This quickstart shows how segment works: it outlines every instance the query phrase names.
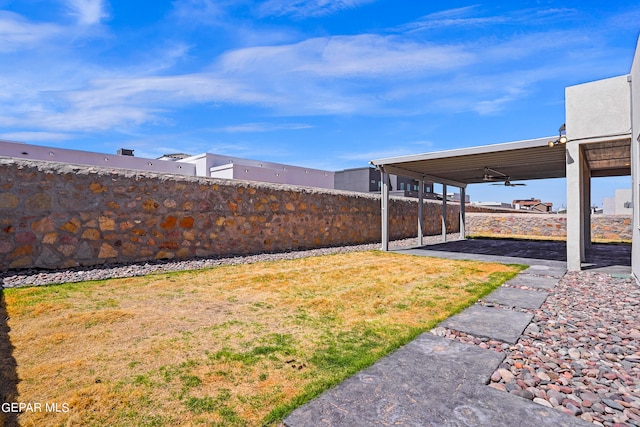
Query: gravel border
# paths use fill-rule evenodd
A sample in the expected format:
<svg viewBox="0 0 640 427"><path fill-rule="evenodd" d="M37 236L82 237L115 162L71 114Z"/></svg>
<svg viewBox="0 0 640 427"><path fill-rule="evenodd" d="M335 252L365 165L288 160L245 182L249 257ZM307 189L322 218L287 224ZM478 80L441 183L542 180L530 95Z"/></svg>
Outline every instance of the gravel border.
<svg viewBox="0 0 640 427"><path fill-rule="evenodd" d="M633 278L619 278L603 273L583 271L567 273L550 293L540 309L528 311L534 313L534 318L516 344L512 345L440 327L431 331L435 334L506 354L505 360L492 375L489 386L581 418L596 425L613 427L640 426L640 287Z"/></svg>
<svg viewBox="0 0 640 427"><path fill-rule="evenodd" d="M0 272L0 288L9 288L58 284L84 281L141 276L154 273L182 271L203 269L223 265L234 265L267 261L285 260L339 253L345 253L380 249L381 243L366 244L324 248L278 253L267 253L244 256L216 257L185 260L158 261L113 265L104 265L89 267L82 267L50 271L38 269L26 270L19 270ZM389 248L394 249L417 247L417 238L390 241ZM422 239L424 244L441 243L442 235L434 236L426 236ZM458 240L459 233L447 235L448 240Z"/></svg>

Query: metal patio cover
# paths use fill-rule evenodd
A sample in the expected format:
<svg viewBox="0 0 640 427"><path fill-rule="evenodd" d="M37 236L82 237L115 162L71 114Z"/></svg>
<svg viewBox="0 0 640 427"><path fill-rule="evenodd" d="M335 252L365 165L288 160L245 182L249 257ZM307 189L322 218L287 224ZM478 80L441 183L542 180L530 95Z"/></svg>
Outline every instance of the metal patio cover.
<svg viewBox="0 0 640 427"><path fill-rule="evenodd" d="M564 177L566 173L565 168L565 148L561 146L549 147L548 142L556 138L545 138L451 150L374 160L370 163L376 166L381 166L387 173L453 185L459 187L464 187L468 184L482 183L486 167L496 170L510 177L512 181L521 180Z"/></svg>
<svg viewBox="0 0 640 427"><path fill-rule="evenodd" d="M558 137L546 137L535 139L428 153L381 159L370 161L373 166L380 167L387 173L462 187L475 183L482 183L486 167L496 170L510 177L511 181L566 177L566 152L564 144L549 147L548 143ZM586 150L586 159L594 176L612 176L629 174L630 145L628 141L610 141L589 146Z"/></svg>

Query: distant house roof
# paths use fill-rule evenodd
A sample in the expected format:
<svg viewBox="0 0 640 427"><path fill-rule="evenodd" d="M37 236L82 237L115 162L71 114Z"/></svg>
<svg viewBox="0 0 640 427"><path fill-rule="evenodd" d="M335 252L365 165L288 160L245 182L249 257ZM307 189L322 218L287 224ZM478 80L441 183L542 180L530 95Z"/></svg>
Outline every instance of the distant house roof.
<svg viewBox="0 0 640 427"><path fill-rule="evenodd" d="M171 154L165 154L158 158L158 160L182 160L193 156L183 153L173 153Z"/></svg>
<svg viewBox="0 0 640 427"><path fill-rule="evenodd" d="M518 206L522 209L523 208L530 210L538 211L543 212L547 212L551 211L553 204L550 202L543 202L539 199L530 198L532 199L519 199L513 200L513 205Z"/></svg>

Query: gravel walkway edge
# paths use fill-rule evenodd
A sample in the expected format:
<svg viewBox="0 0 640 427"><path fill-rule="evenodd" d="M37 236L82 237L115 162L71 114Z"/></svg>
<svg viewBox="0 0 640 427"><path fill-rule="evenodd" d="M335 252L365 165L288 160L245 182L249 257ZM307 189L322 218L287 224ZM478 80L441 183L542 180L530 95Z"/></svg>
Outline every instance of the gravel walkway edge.
<svg viewBox="0 0 640 427"><path fill-rule="evenodd" d="M154 273L171 272L203 269L223 265L234 265L270 261L297 259L306 257L381 249L381 243L364 244L276 253L267 253L243 256L217 257L183 260L153 261L127 264L101 265L89 267L80 267L50 271L39 269L30 269L0 272L0 288L10 288L59 284L95 280L100 280L141 276ZM417 246L417 237L399 240L391 241L389 245L390 249L397 249L413 247ZM441 242L442 235L424 237L424 244ZM456 240L460 234L456 233L447 236L447 240Z"/></svg>

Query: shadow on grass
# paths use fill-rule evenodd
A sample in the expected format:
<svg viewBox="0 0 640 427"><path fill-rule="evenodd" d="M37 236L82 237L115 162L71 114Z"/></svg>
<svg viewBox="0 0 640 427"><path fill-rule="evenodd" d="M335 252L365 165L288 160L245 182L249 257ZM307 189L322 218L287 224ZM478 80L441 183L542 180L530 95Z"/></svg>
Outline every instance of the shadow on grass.
<svg viewBox="0 0 640 427"><path fill-rule="evenodd" d="M5 404L8 403L17 402L18 394L17 387L18 383L17 364L13 354L14 347L11 343L9 335L10 329L8 325L8 316L3 292L0 287L0 395L2 408L0 408L0 424L6 427L18 427L17 413L8 411Z"/></svg>

